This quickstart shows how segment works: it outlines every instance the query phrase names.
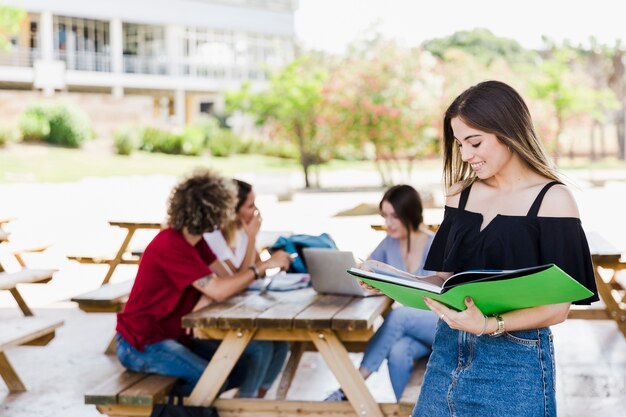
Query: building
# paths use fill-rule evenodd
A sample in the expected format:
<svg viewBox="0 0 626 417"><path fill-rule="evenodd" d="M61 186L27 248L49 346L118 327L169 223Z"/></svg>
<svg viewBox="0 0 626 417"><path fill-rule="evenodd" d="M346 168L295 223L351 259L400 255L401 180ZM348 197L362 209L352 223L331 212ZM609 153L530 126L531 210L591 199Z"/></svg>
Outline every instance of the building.
<svg viewBox="0 0 626 417"><path fill-rule="evenodd" d="M220 114L223 110L223 92L237 87L243 82L264 83L269 70L283 66L295 57L294 14L298 0L109 0L105 2L90 0L10 0L3 3L25 9L28 13L19 34L12 39L12 51L0 53L0 109L6 117L25 107L29 101L42 97L61 98L76 102L88 112L96 126L147 121L181 124L191 122L202 113Z"/></svg>

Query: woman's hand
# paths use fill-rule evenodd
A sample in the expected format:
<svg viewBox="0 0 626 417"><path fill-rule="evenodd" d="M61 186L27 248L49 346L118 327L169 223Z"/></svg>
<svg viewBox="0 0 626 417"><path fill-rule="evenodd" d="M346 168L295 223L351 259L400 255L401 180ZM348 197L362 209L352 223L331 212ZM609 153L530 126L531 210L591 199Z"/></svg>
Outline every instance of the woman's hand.
<svg viewBox="0 0 626 417"><path fill-rule="evenodd" d="M249 239L255 239L261 227L262 219L259 211L257 209L253 215L250 221L243 225L243 228Z"/></svg>
<svg viewBox="0 0 626 417"><path fill-rule="evenodd" d="M381 292L380 290L376 288L371 286L364 282L360 280L358 280L358 284L359 284L361 288L365 289L365 290L374 294L380 294Z"/></svg>
<svg viewBox="0 0 626 417"><path fill-rule="evenodd" d="M486 317L478 308L470 297L466 297L465 300L466 310L460 312L453 310L438 302L425 296L423 299L427 306L437 315L448 324L450 328L464 331L478 335L484 332L486 321Z"/></svg>
<svg viewBox="0 0 626 417"><path fill-rule="evenodd" d="M278 250L273 253L269 259L263 262L263 271L269 268L279 268L285 272L289 267L291 260L290 254L283 250Z"/></svg>

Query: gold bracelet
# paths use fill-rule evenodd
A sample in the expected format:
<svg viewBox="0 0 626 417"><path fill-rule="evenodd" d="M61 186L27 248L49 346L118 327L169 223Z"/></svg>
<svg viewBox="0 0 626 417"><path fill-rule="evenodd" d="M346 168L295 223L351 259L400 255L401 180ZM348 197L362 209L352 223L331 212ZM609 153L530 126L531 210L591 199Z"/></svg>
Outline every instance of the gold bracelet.
<svg viewBox="0 0 626 417"><path fill-rule="evenodd" d="M485 314L484 317L484 326L481 332L475 336L481 337L479 336L482 336L484 334L488 325L488 318Z"/></svg>

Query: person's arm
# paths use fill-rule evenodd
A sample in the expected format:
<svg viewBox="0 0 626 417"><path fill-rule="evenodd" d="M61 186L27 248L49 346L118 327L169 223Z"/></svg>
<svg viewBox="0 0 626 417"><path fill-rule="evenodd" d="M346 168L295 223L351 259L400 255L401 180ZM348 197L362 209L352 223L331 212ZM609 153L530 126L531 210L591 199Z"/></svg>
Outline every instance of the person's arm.
<svg viewBox="0 0 626 417"><path fill-rule="evenodd" d="M259 257L256 248L256 232L253 237L252 235L247 233L247 237L248 237L247 241L245 254L240 266L235 272L240 272L248 268L257 262Z"/></svg>
<svg viewBox="0 0 626 417"><path fill-rule="evenodd" d="M220 276L215 273L197 280L192 284L195 288L208 298L217 302L221 302L245 290L247 287L256 277L255 271L250 267L245 270L231 275L226 275ZM255 264L256 269L260 277L264 277L267 269L272 268L280 268L286 270L289 266L289 257L287 255L273 257L266 261ZM219 268L214 261L211 265Z"/></svg>

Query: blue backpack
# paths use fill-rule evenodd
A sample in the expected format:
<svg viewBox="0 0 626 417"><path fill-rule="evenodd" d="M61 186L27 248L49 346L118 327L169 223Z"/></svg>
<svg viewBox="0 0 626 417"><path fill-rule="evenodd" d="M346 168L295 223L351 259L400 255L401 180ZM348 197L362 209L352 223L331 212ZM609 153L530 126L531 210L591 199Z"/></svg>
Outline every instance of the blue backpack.
<svg viewBox="0 0 626 417"><path fill-rule="evenodd" d="M282 249L291 254L295 253L299 255L292 261L288 272L307 273L308 271L302 252L302 248L306 247L338 249L333 239L327 233L323 233L318 236L302 234L293 235L286 237L282 236L278 238L274 244L269 247L269 251L271 252Z"/></svg>

